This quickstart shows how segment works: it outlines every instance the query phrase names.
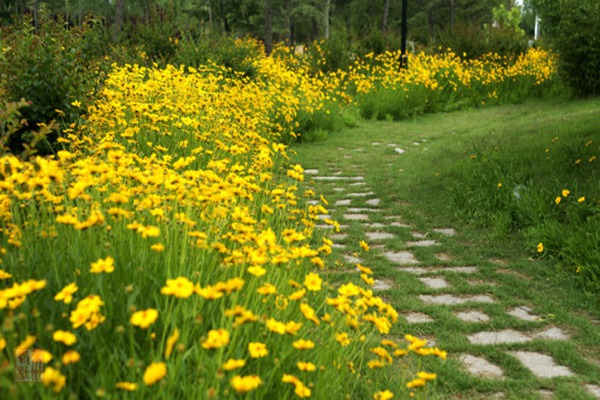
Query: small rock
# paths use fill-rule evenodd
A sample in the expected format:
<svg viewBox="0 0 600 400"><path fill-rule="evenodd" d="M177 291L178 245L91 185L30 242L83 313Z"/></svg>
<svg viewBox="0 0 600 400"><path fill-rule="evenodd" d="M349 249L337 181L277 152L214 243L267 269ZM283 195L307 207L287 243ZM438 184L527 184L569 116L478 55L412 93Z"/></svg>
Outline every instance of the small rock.
<svg viewBox="0 0 600 400"><path fill-rule="evenodd" d="M405 315L408 324L425 323L429 323L435 321L431 317L425 314L421 313L410 313Z"/></svg>
<svg viewBox="0 0 600 400"><path fill-rule="evenodd" d="M520 332L509 329L505 329L507 330L499 331L479 332L475 334L468 336L468 340L473 344L491 345L513 343L522 343L531 341L531 338Z"/></svg>
<svg viewBox="0 0 600 400"><path fill-rule="evenodd" d="M366 201L366 204L372 206L378 206L380 202L380 199L374 198L376 199L370 199Z"/></svg>
<svg viewBox="0 0 600 400"><path fill-rule="evenodd" d="M480 295L463 297L459 297L452 295L446 294L441 295L420 295L419 298L424 302L428 304L453 305L464 304L469 302L490 303L496 303L490 296L486 295Z"/></svg>
<svg viewBox="0 0 600 400"><path fill-rule="evenodd" d="M409 247L429 247L433 246L440 245L440 243L434 240L419 240L421 241L410 242L406 242L406 246Z"/></svg>
<svg viewBox="0 0 600 400"><path fill-rule="evenodd" d="M568 340L569 336L564 332L560 329L556 327L552 327L540 332L533 335L532 335L534 339L555 340Z"/></svg>
<svg viewBox="0 0 600 400"><path fill-rule="evenodd" d="M345 220L360 221L365 221L369 220L369 216L366 214L344 214L343 216Z"/></svg>
<svg viewBox="0 0 600 400"><path fill-rule="evenodd" d="M432 289L438 289L445 288L449 286L445 279L443 278L432 278L424 277L418 279L428 287Z"/></svg>
<svg viewBox="0 0 600 400"><path fill-rule="evenodd" d="M475 376L482 378L502 378L504 374L503 373L502 369L483 358L474 356L469 354L460 355L459 359L465 366L470 373Z"/></svg>
<svg viewBox="0 0 600 400"><path fill-rule="evenodd" d="M520 306L522 307L517 307L507 312L507 314L508 314L516 318L526 321L539 321L539 317L536 316L529 313L532 311L530 307L524 306Z"/></svg>
<svg viewBox="0 0 600 400"><path fill-rule="evenodd" d="M547 355L533 352L521 351L508 352L515 357L536 376L540 378L551 378L563 376L575 376L567 367L556 365L551 357Z"/></svg>
<svg viewBox="0 0 600 400"><path fill-rule="evenodd" d="M395 152L399 154L404 154L406 151L401 148L398 148L398 147L394 149Z"/></svg>
<svg viewBox="0 0 600 400"><path fill-rule="evenodd" d="M399 251L397 252L385 252L384 255L389 261L399 264L420 264L420 263L411 252L405 251Z"/></svg>
<svg viewBox="0 0 600 400"><path fill-rule="evenodd" d="M335 205L338 206L345 206L350 205L351 201L352 200L346 199L342 200L339 200L335 202Z"/></svg>
<svg viewBox="0 0 600 400"><path fill-rule="evenodd" d="M457 318L458 318L466 322L473 322L475 323L486 322L490 320L490 318L487 314L477 311L465 311L467 312L462 311L464 312L459 312L455 314Z"/></svg>
<svg viewBox="0 0 600 400"><path fill-rule="evenodd" d="M591 384L586 384L588 385L585 385L586 390L592 395L599 399L600 399L600 386Z"/></svg>
<svg viewBox="0 0 600 400"><path fill-rule="evenodd" d="M319 173L319 170L317 169L305 169L304 172L305 175L315 175Z"/></svg>
<svg viewBox="0 0 600 400"><path fill-rule="evenodd" d="M390 233L382 232L366 232L365 235L366 235L368 240L373 240L371 241L378 240L384 240L396 238L394 237L396 236Z"/></svg>

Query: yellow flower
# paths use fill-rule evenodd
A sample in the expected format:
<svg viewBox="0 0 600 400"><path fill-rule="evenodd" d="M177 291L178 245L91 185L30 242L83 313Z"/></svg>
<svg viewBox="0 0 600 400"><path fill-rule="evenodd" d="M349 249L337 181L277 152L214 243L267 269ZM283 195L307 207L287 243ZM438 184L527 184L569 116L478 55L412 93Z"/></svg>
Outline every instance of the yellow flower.
<svg viewBox="0 0 600 400"><path fill-rule="evenodd" d="M316 325L320 325L320 321L319 320L316 316L316 314L313 308L311 308L308 304L304 303L300 305L301 313L308 319L315 323Z"/></svg>
<svg viewBox="0 0 600 400"><path fill-rule="evenodd" d="M131 317L130 322L132 325L137 326L143 329L147 328L155 322L158 317L158 311L155 309L148 309L133 313Z"/></svg>
<svg viewBox="0 0 600 400"><path fill-rule="evenodd" d="M296 335L302 325L302 323L297 323L293 321L291 321L285 324L285 332L291 335Z"/></svg>
<svg viewBox="0 0 600 400"><path fill-rule="evenodd" d="M81 107L82 103L80 101L76 100L72 102L71 101L71 105L77 108Z"/></svg>
<svg viewBox="0 0 600 400"><path fill-rule="evenodd" d="M369 268L360 264L356 264L357 269L364 274L368 275L372 275L373 273L373 271Z"/></svg>
<svg viewBox="0 0 600 400"><path fill-rule="evenodd" d="M160 243L155 243L157 244L153 244L150 248L151 248L151 250L158 252L163 252L165 250L165 246L164 245Z"/></svg>
<svg viewBox="0 0 600 400"><path fill-rule="evenodd" d="M582 203L585 202L586 198L583 196L578 198L578 203Z"/></svg>
<svg viewBox="0 0 600 400"><path fill-rule="evenodd" d="M176 279L167 279L165 287L161 288L161 294L168 295L172 295L179 298L187 298L191 296L194 292L194 284L185 277L179 277Z"/></svg>
<svg viewBox="0 0 600 400"><path fill-rule="evenodd" d="M369 246L366 242L361 240L359 243L360 247L365 251L368 252L369 250Z"/></svg>
<svg viewBox="0 0 600 400"><path fill-rule="evenodd" d="M15 351L15 355L18 356L20 355L30 348L35 343L37 339L36 336L28 335L27 335L25 339L16 347Z"/></svg>
<svg viewBox="0 0 600 400"><path fill-rule="evenodd" d="M41 375L40 378L45 387L52 386L52 390L56 393L59 393L66 384L66 376L62 375L59 371L51 367L47 367Z"/></svg>
<svg viewBox="0 0 600 400"><path fill-rule="evenodd" d="M168 359L172 353L174 346L177 342L179 338L180 334L179 329L175 328L172 334L167 340L165 352L165 358Z"/></svg>
<svg viewBox="0 0 600 400"><path fill-rule="evenodd" d="M435 373L419 372L417 374L418 377L427 381L435 380L437 377L437 375Z"/></svg>
<svg viewBox="0 0 600 400"><path fill-rule="evenodd" d="M311 349L315 347L315 343L313 341L309 340L300 339L295 341L292 344L294 348L301 350Z"/></svg>
<svg viewBox="0 0 600 400"><path fill-rule="evenodd" d="M304 288L302 289L297 291L288 296L289 299L295 301L302 299L306 293L306 289Z"/></svg>
<svg viewBox="0 0 600 400"><path fill-rule="evenodd" d="M229 371L240 368L246 365L246 361L243 359L229 359L228 361L223 364L222 368L227 371Z"/></svg>
<svg viewBox="0 0 600 400"><path fill-rule="evenodd" d="M201 344L204 349L216 349L225 346L229 343L230 339L230 335L228 331L223 329L217 329L215 330L211 330L208 332L208 336L206 340L204 340Z"/></svg>
<svg viewBox="0 0 600 400"><path fill-rule="evenodd" d="M316 369L316 367L313 363L309 362L305 362L299 361L297 364L298 369L299 369L302 371L308 371L308 372L317 370Z"/></svg>
<svg viewBox="0 0 600 400"><path fill-rule="evenodd" d="M286 326L284 323L274 320L276 319L271 318L266 321L266 325L267 329L271 331L282 335L286 333Z"/></svg>
<svg viewBox="0 0 600 400"><path fill-rule="evenodd" d="M266 269L260 266L252 266L247 268L247 271L251 274L258 277L265 275L267 271L266 270Z"/></svg>
<svg viewBox="0 0 600 400"><path fill-rule="evenodd" d="M263 283L263 285L259 288L257 289L257 293L264 295L275 294L277 293L277 289L274 285L267 283Z"/></svg>
<svg viewBox="0 0 600 400"><path fill-rule="evenodd" d="M240 394L246 393L257 388L262 384L262 380L256 375L242 376L236 375L231 379L230 383L236 392Z"/></svg>
<svg viewBox="0 0 600 400"><path fill-rule="evenodd" d="M264 344L260 342L251 342L248 344L249 354L250 352L250 357L255 358L259 358L264 357L268 355L268 351L265 344Z"/></svg>
<svg viewBox="0 0 600 400"><path fill-rule="evenodd" d="M135 383L131 382L117 382L115 385L116 388L119 389L127 391L136 391L138 387L139 386Z"/></svg>
<svg viewBox="0 0 600 400"><path fill-rule="evenodd" d="M80 361L80 354L76 351L72 350L68 350L63 356L62 359L62 363L66 365L76 363Z"/></svg>
<svg viewBox="0 0 600 400"><path fill-rule="evenodd" d="M165 377L167 373L167 368L165 362L152 362L146 369L143 375L143 380L145 385L148 386L154 385Z"/></svg>
<svg viewBox="0 0 600 400"><path fill-rule="evenodd" d="M59 301L64 301L64 303L69 304L72 300L72 296L78 289L77 285L75 283L71 283L62 289L59 293L55 295L54 300Z"/></svg>
<svg viewBox="0 0 600 400"><path fill-rule="evenodd" d="M566 198L570 193L570 191L566 189L563 189L562 192L562 196Z"/></svg>
<svg viewBox="0 0 600 400"><path fill-rule="evenodd" d="M5 338L1 337L0 338L0 351L4 350L4 349L6 346L6 342Z"/></svg>
<svg viewBox="0 0 600 400"><path fill-rule="evenodd" d="M345 332L335 333L335 339L343 346L349 345L351 342L347 333Z"/></svg>
<svg viewBox="0 0 600 400"><path fill-rule="evenodd" d="M317 291L321 290L322 280L318 274L314 273L310 273L306 275L304 283L305 287L310 291Z"/></svg>
<svg viewBox="0 0 600 400"><path fill-rule="evenodd" d="M541 242L539 243L538 243L537 247L537 251L538 253L542 253L544 250L544 246L542 242Z"/></svg>
<svg viewBox="0 0 600 400"><path fill-rule="evenodd" d="M555 202L557 205L560 204L561 200L562 200L560 196L559 196L555 198Z"/></svg>
<svg viewBox="0 0 600 400"><path fill-rule="evenodd" d="M389 400L393 398L394 397L393 393L388 390L384 390L386 391L380 391L374 394L374 400Z"/></svg>
<svg viewBox="0 0 600 400"><path fill-rule="evenodd" d="M103 273L101 272L112 273L114 270L114 260L112 257L108 256L107 258L103 259L99 259L95 262L91 263L91 267L90 272L93 273Z"/></svg>
<svg viewBox="0 0 600 400"><path fill-rule="evenodd" d="M11 274L5 271L0 269L0 280L3 280L11 278L12 276Z"/></svg>
<svg viewBox="0 0 600 400"><path fill-rule="evenodd" d="M498 183L497 186L498 190L499 189L502 187L502 183Z"/></svg>
<svg viewBox="0 0 600 400"><path fill-rule="evenodd" d="M53 333L53 340L57 342L60 342L68 346L70 346L74 344L77 340L76 336L72 333L67 331L59 330L58 330Z"/></svg>

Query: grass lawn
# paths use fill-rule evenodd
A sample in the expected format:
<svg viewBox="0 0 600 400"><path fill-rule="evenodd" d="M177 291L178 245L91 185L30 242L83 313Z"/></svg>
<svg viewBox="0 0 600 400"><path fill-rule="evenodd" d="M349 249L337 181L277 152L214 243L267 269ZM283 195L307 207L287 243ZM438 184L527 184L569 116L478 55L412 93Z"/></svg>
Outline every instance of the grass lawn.
<svg viewBox="0 0 600 400"><path fill-rule="evenodd" d="M364 177L363 181L330 181L306 178L305 186L323 194L329 203L331 216L347 227L333 241L339 245L332 256L339 261L329 274L334 282L337 275L353 276L343 256L354 255L374 270L377 280L386 284L381 293L404 317L417 313L429 316L432 322L410 324L402 317L392 333L396 338L408 333L435 340L437 346L449 352L448 360L441 366L424 358L422 367L434 369L440 376L428 389L427 398L485 398L502 393L504 398L535 399L553 395L560 399L594 399L594 388L600 389L600 297L597 292L582 290L583 282L575 271L556 258L538 254L531 238L545 233L542 228L531 228L519 214L528 209L496 212L494 203L484 204L492 190L507 189L513 199L515 187L542 187L535 196L550 196L547 201L551 206L556 189L568 185L574 197L585 193L589 213L595 213L600 191L599 166L586 158L583 173L548 174L558 163L570 161L583 143L593 142L590 151L597 151L600 140L600 100L570 101L549 101L423 116L400 122L363 122L359 127L332 134L326 141L296 144L293 148L297 153L293 160L307 169L318 169L318 176L345 176ZM524 351L550 356L556 364L568 368L572 376L551 378L537 377L511 352ZM508 330L521 333L529 339L520 343L477 344L468 338L480 332L502 332ZM466 354L486 360L501 370L502 377L480 376L468 372L458 357ZM416 275L388 260L382 253L391 251L410 251L427 270L423 275ZM418 296L453 295L462 298L479 295L493 298L491 303L471 301L456 305L430 304ZM510 166L496 174L492 169L496 163L480 166L476 175L465 173L468 163L491 159ZM344 214L365 212L369 200L379 199L376 211L368 212L368 221L349 220ZM472 204L455 191L463 187L472 189L480 184L482 196ZM485 314L487 319L476 322L463 322L456 314L473 311ZM557 327L566 338L557 340L535 335ZM429 288L420 277L444 280L448 287L438 289ZM524 320L509 314L517 307L527 307L533 318ZM368 240L367 231L394 234L392 239ZM456 273L447 267L477 266L474 274ZM409 241L434 240L439 244L429 247L411 247ZM453 228L457 234L448 237L435 228ZM361 251L358 242L365 239L371 247L369 252ZM585 248L594 257L598 249ZM500 175L512 181L496 181ZM352 193L367 193L363 198ZM571 251L579 249L571 243Z"/></svg>

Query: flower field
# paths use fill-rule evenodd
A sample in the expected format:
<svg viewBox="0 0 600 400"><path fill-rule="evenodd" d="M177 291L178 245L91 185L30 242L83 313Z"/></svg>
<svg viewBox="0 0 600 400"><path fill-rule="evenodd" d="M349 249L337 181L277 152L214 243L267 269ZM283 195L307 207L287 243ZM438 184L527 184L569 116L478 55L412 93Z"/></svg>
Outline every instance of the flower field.
<svg viewBox="0 0 600 400"><path fill-rule="evenodd" d="M253 398L392 398L418 394L436 375L426 370L447 353L395 328L399 312L369 289L373 266L357 265L362 277L336 286L324 279L332 243L315 227L319 214L326 214L326 200L311 191L299 191L298 183L304 180L302 167L293 163L286 143L307 129L320 129L316 121L330 127L343 110L359 107L365 116L392 117L437 110L436 104L448 109L487 102L502 102L520 86L522 96L534 95L554 76L553 57L536 49L510 65L492 57L476 62L461 61L456 55L411 57L409 71L398 71L393 53L358 61L351 70L326 74L310 72L309 60L299 59L282 47L271 57L257 57L252 63L258 74L251 78L212 64L201 68L113 65L102 88L90 104L85 121L64 131L59 141L64 147L53 156L22 159L10 154L0 157L0 223L2 231L0 254L0 394L1 398L127 396L133 398L231 398L247 395ZM40 385L16 382L18 359L31 354L39 355L33 364L44 364ZM325 221L337 230L338 222Z"/></svg>

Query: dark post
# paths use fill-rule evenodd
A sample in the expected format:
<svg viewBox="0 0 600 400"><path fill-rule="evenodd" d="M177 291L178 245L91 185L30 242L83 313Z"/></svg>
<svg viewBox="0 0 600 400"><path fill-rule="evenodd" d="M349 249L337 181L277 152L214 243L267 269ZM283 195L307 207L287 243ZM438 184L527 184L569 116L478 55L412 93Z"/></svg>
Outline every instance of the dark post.
<svg viewBox="0 0 600 400"><path fill-rule="evenodd" d="M403 0L402 9L402 20L401 43L401 53L399 61L400 63L400 68L408 68L407 61L407 54L406 50L407 40L407 27L408 5L408 0Z"/></svg>

